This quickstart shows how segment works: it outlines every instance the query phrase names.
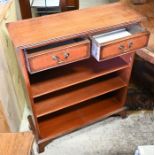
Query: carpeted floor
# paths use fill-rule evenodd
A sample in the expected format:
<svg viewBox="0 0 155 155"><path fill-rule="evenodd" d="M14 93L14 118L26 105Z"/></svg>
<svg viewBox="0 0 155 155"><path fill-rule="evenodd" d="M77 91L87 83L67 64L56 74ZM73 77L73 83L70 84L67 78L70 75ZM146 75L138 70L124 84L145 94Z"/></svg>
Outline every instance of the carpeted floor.
<svg viewBox="0 0 155 155"><path fill-rule="evenodd" d="M126 119L122 119L119 117L112 117L90 126L77 131L62 137L55 140L46 147L45 152L40 155L133 155L138 145L146 145L153 144L153 114L152 112L140 111L142 112L131 113Z"/></svg>
<svg viewBox="0 0 155 155"><path fill-rule="evenodd" d="M81 129L72 133L59 138L55 140L45 147L45 153L41 153L41 155L133 155L138 145L149 145L153 144L154 139L153 118L153 112L151 111L138 111L136 112L131 112L129 113L127 118L123 119L119 117L111 117L109 118L89 126ZM25 113L25 117L22 122L21 131L25 131L28 130L28 126L27 119L26 120L27 113ZM36 147L34 144L34 155L38 155L37 150L36 152Z"/></svg>

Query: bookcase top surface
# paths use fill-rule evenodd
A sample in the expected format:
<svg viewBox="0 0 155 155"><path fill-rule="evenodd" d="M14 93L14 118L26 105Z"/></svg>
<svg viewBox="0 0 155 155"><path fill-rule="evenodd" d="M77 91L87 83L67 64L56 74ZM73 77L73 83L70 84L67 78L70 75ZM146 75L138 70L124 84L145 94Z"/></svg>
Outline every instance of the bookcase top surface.
<svg viewBox="0 0 155 155"><path fill-rule="evenodd" d="M82 35L87 35L91 33L95 33L95 32L107 30L112 28L135 23L142 21L141 20L145 18L134 10L123 4L119 3L111 3L113 4L108 4L95 7L78 10L66 12L61 13L52 15L44 16L31 19L23 20L15 22L9 23L7 25L10 36L16 48L19 47L27 47L48 42L53 42L65 39L67 39Z"/></svg>

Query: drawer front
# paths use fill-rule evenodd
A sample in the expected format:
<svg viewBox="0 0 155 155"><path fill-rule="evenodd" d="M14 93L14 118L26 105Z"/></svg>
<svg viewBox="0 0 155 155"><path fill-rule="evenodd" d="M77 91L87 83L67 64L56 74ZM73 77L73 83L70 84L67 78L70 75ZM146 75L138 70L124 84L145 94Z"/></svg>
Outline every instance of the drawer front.
<svg viewBox="0 0 155 155"><path fill-rule="evenodd" d="M144 34L132 36L129 38L128 39L119 41L113 42L107 45L103 46L101 46L100 53L100 59L102 59L115 56L121 54L128 52L130 52L134 50L142 48L146 46L148 42L149 34L150 33L144 33Z"/></svg>
<svg viewBox="0 0 155 155"><path fill-rule="evenodd" d="M47 50L44 54L40 54L27 58L27 63L29 72L32 73L38 72L44 70L46 70L50 68L56 67L67 64L72 62L79 61L83 59L89 58L90 56L90 44L89 40L86 40L81 43L77 45L67 46L61 48L61 47L56 49L50 50L47 53Z"/></svg>

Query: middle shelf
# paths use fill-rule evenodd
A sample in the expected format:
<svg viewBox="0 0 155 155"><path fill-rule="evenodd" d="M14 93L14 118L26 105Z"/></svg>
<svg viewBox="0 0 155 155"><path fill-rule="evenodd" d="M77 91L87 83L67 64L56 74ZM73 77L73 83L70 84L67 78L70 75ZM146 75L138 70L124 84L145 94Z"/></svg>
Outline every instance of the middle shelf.
<svg viewBox="0 0 155 155"><path fill-rule="evenodd" d="M116 73L112 73L105 76L88 81L62 90L43 96L34 100L34 104L35 110L37 117L40 117L57 111L77 104L96 97L107 93L124 87L127 86L127 83L123 81L123 79Z"/></svg>
<svg viewBox="0 0 155 155"><path fill-rule="evenodd" d="M107 61L101 62L96 62L96 60L94 59L87 60L79 62L69 65L51 70L49 70L39 73L35 74L30 76L31 87L33 98L36 98L44 95L47 94L63 89L73 85L81 83L92 79L101 76L123 69L128 67L128 63L124 61L121 57L117 57Z"/></svg>

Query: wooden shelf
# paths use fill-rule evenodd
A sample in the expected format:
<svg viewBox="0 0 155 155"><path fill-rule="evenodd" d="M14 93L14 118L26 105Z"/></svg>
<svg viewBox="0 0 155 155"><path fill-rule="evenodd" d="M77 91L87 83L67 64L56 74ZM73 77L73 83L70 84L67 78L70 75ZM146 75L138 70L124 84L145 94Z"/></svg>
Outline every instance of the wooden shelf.
<svg viewBox="0 0 155 155"><path fill-rule="evenodd" d="M17 60L19 60L20 69L24 79L23 86L26 90L27 97L30 107L32 116L29 117L30 126L36 136L39 152L42 152L48 143L55 138L92 123L114 114L119 113L123 118L125 115L125 103L130 76L132 71L135 51L147 45L149 33L141 24L144 17L121 3L116 3L104 6L70 12L43 17L36 19L32 19L9 24L7 26L10 35L16 49ZM112 40L102 44L99 44L95 47L91 47L96 43L92 36L114 31L118 31L123 28L132 34L126 37L122 35L120 39ZM46 69L40 72L36 72L32 74L28 71L29 65L26 56L33 56L33 61L31 65ZM103 54L102 60L99 62L92 58L92 53L96 55L100 56ZM82 50L88 54L91 54L89 58L84 60L83 52L77 52ZM83 48L85 40L89 42L91 46L86 46L90 49ZM76 60L79 62L70 63L71 60ZM51 66L52 65L54 67L50 69L46 66ZM94 52L96 47L98 49L96 54ZM74 40L75 44L70 44Z"/></svg>
<svg viewBox="0 0 155 155"><path fill-rule="evenodd" d="M100 78L89 81L86 82L82 84L76 85L76 87L71 87L51 94L47 96L47 95L37 99L34 105L37 118L38 117L60 110L67 107L72 106L79 103L96 97L121 88L127 86L127 84L118 76L112 74L112 75L105 76L101 78L100 76Z"/></svg>
<svg viewBox="0 0 155 155"><path fill-rule="evenodd" d="M62 135L78 129L83 127L94 122L102 119L115 113L117 113L123 109L122 104L118 102L115 97L112 97L104 99L103 100L102 96L86 102L82 104L74 106L70 108L64 109L66 110L59 111L59 113L53 114L46 117L40 117L42 118L38 119L40 132L41 134L41 141L47 141L55 138Z"/></svg>
<svg viewBox="0 0 155 155"><path fill-rule="evenodd" d="M39 97L46 94L74 85L91 79L110 73L116 71L126 68L128 65L124 60L119 57L103 62L97 62L93 59L86 61L84 61L66 66L62 68L58 68L53 70L50 70L40 73L31 76L31 86L32 94L34 98Z"/></svg>

